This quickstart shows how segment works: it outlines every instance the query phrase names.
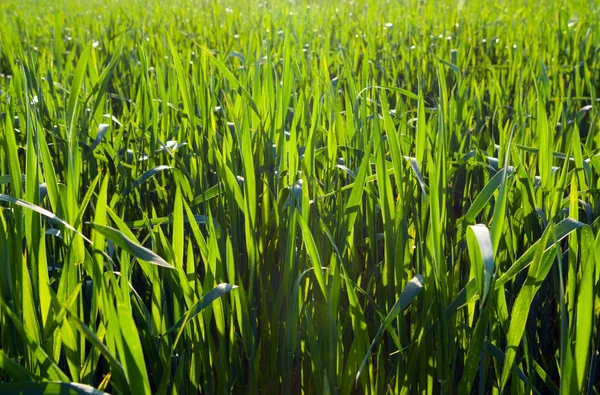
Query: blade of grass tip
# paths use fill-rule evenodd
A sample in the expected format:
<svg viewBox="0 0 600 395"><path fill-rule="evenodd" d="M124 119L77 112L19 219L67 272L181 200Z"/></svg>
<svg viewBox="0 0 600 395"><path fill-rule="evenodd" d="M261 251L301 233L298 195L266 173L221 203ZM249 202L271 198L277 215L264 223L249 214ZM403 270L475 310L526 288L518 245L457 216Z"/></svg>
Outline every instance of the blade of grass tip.
<svg viewBox="0 0 600 395"><path fill-rule="evenodd" d="M91 147L90 146L90 151L94 151L97 146L101 143L104 138L110 127L110 125L102 123L98 125L98 129L94 140Z"/></svg>
<svg viewBox="0 0 600 395"><path fill-rule="evenodd" d="M470 341L464 368L463 374L459 383L458 393L470 394L471 389L477 370L479 370L487 332L489 316L491 307L486 305L489 293L492 288L494 265L494 252L489 229L483 223L478 225L470 226L467 231L467 243L469 255L472 264L475 264L476 268L475 272L481 298L479 304L481 313Z"/></svg>
<svg viewBox="0 0 600 395"><path fill-rule="evenodd" d="M166 170L172 169L173 171L178 170L170 166L160 165L155 167L144 172L141 176L134 180L130 187L126 188L122 193L122 195L126 195L130 193L134 189L138 187L159 173Z"/></svg>
<svg viewBox="0 0 600 395"><path fill-rule="evenodd" d="M416 158L410 158L406 157L410 164L414 174L417 179L421 188L422 194L422 199L425 200L427 199L427 187L423 178L421 170L419 166L419 164Z"/></svg>
<svg viewBox="0 0 600 395"><path fill-rule="evenodd" d="M472 263L475 263L477 268L476 273L476 280L478 284L480 296L480 309L483 309L489 293L492 288L492 281L494 270L494 253L490 233L487 227L483 223L468 227L467 236L468 251Z"/></svg>
<svg viewBox="0 0 600 395"><path fill-rule="evenodd" d="M529 265L535 254L535 253L542 243L542 238L533 244L528 250L520 256L514 264L495 281L495 289L498 289L512 279ZM586 225L571 218L566 218L553 227L554 229L557 241L560 241L574 231ZM557 246L553 243L548 246L546 244L544 253L547 254Z"/></svg>
<svg viewBox="0 0 600 395"><path fill-rule="evenodd" d="M493 176L479 193L467 211L464 218L467 223L471 223L475 221L477 216L489 201L495 192L500 186L504 180L504 171L500 171ZM509 177L512 173L512 167L508 172Z"/></svg>
<svg viewBox="0 0 600 395"><path fill-rule="evenodd" d="M508 192L506 189L508 174L510 154L513 136L516 125L516 122L513 128L512 128L503 165L502 174L502 178L499 187L497 202L492 215L491 238L494 256L497 255L506 220L506 209L508 196Z"/></svg>
<svg viewBox="0 0 600 395"><path fill-rule="evenodd" d="M370 356L371 351L380 338L383 333L400 313L404 311L415 298L422 292L424 280L422 275L416 274L414 278L408 283L382 324L374 338L357 372L355 379L355 383L357 383L364 368Z"/></svg>
<svg viewBox="0 0 600 395"><path fill-rule="evenodd" d="M66 228L72 231L78 235L91 245L91 242L88 238L78 231L72 226L63 220L53 213L43 208L25 201L8 195L0 194L0 201L3 201L23 207L36 212L44 216L49 219L62 225Z"/></svg>
<svg viewBox="0 0 600 395"><path fill-rule="evenodd" d="M158 255L147 248L139 244L139 242L131 240L120 231L110 227L91 222L86 223L93 229L115 244L134 256L146 262L159 266L171 269L174 269L171 265Z"/></svg>
<svg viewBox="0 0 600 395"><path fill-rule="evenodd" d="M206 190L200 195L194 198L189 204L190 207L197 206L195 205L201 204L208 201L209 200L219 196L221 192L220 190L220 186L218 184L211 187Z"/></svg>
<svg viewBox="0 0 600 395"><path fill-rule="evenodd" d="M210 291L208 292L187 311L177 322L177 323L167 330L163 336L165 336L184 326L188 322L194 318L199 314L214 301L237 287L238 286L226 283L223 283L218 285ZM180 338L181 330L177 337Z"/></svg>
<svg viewBox="0 0 600 395"><path fill-rule="evenodd" d="M111 209L110 205L106 205L106 210L111 220L116 226L120 232L124 234L127 238L133 241L137 241L136 237L131 230L119 216L115 211ZM141 260L138 260L142 269L144 273L153 284L159 284L158 271L154 270L156 267L156 265L149 264L145 261Z"/></svg>
<svg viewBox="0 0 600 395"><path fill-rule="evenodd" d="M59 188L56 173L46 137L46 133L42 131L38 134L39 138L39 144L43 173L46 184L51 207L56 214L60 216L65 214L65 208L63 200L60 197Z"/></svg>

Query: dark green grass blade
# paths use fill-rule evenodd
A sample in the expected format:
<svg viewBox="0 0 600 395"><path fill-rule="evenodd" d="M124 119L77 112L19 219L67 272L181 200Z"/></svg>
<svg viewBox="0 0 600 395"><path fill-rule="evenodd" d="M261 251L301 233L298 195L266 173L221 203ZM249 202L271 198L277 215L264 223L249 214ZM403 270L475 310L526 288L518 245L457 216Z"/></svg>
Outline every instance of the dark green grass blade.
<svg viewBox="0 0 600 395"><path fill-rule="evenodd" d="M108 393L99 390L93 387L87 385L75 383L54 383L50 382L46 383L22 382L17 382L13 383L0 383L0 392L8 394L36 395L40 394L55 395L83 395L87 394L92 395L108 395Z"/></svg>

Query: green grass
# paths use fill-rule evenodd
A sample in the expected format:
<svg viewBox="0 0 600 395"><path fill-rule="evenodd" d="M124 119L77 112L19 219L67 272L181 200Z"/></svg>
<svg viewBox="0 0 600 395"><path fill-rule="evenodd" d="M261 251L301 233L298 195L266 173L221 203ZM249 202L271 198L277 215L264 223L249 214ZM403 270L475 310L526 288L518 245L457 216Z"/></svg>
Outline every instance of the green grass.
<svg viewBox="0 0 600 395"><path fill-rule="evenodd" d="M0 8L0 392L141 394L284 393L339 394L427 393L596 394L600 392L600 111L600 6L589 1L324 1L220 2L189 0L61 1L4 0Z"/></svg>

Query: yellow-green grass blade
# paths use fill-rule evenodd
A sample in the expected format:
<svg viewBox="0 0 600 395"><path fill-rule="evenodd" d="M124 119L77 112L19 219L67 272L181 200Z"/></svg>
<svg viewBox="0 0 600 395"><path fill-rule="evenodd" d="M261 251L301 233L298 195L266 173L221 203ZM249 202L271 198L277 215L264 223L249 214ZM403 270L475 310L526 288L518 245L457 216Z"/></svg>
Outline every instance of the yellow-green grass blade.
<svg viewBox="0 0 600 395"><path fill-rule="evenodd" d="M523 333L525 328L523 324L526 321L530 311L532 301L548 271L539 270L541 266L549 266L554 260L555 255L551 254L546 257L544 253L544 246L548 241L553 230L550 226L545 231L540 243L536 248L528 274L527 279L519 292L512 309L510 325L507 337L507 342L505 354L505 359L500 380L500 386L501 392L505 387L512 370L517 351L522 339Z"/></svg>
<svg viewBox="0 0 600 395"><path fill-rule="evenodd" d="M33 356L42 368L39 373L43 377L53 380L64 382L72 381L69 378L60 368L48 355L42 348L39 343L39 339L32 338L28 333L21 321L5 303L4 299L0 299L0 306L4 315L11 320L18 334L23 342L32 353Z"/></svg>
<svg viewBox="0 0 600 395"><path fill-rule="evenodd" d="M581 234L579 250L580 254L579 267L580 279L576 293L576 305L575 318L570 332L573 339L567 345L569 349L562 369L561 384L561 393L580 393L584 391L586 377L588 370L592 336L594 325L594 273L596 265L594 247L594 239L592 229L586 226L581 229Z"/></svg>

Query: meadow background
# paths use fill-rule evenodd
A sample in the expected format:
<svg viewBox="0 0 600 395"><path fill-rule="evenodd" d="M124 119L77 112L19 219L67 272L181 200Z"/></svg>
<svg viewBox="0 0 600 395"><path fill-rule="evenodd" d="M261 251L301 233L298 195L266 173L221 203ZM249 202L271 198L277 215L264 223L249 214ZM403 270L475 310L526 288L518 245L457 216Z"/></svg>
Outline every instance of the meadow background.
<svg viewBox="0 0 600 395"><path fill-rule="evenodd" d="M304 1L5 0L0 3L0 392L141 394L284 393L337 394L430 393L599 394L600 161L599 104L600 6L592 1L414 1Z"/></svg>

